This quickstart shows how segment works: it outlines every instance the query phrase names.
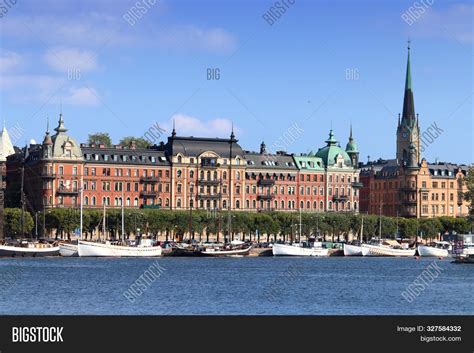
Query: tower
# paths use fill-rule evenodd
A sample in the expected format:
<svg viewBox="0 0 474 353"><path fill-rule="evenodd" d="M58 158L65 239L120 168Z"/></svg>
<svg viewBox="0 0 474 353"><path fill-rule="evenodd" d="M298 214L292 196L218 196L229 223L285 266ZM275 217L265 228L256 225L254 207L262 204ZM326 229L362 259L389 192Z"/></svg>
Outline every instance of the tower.
<svg viewBox="0 0 474 353"><path fill-rule="evenodd" d="M359 167L358 166L359 153L357 145L354 140L352 132L352 125L351 123L350 130L349 140L346 146L346 150L345 150L349 156L352 162L353 167L355 168Z"/></svg>
<svg viewBox="0 0 474 353"><path fill-rule="evenodd" d="M399 164L405 165L409 162L410 156L410 151L415 154L414 158L418 164L420 160L420 144L419 123L418 118L415 114L414 98L412 86L410 54L410 42L408 42L408 49L407 64L405 86L403 106L402 114L399 118L397 129L396 157ZM413 144L414 148L409 149L411 144Z"/></svg>

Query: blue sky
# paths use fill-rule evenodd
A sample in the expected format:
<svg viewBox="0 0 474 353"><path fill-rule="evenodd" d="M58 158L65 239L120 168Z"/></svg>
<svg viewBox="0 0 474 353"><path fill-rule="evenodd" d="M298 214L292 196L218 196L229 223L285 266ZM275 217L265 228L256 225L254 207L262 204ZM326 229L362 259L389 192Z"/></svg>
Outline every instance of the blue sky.
<svg viewBox="0 0 474 353"><path fill-rule="evenodd" d="M270 26L262 17L276 1L162 1L144 0L138 2L148 10L131 26L124 18L136 1L29 1L23 0L0 12L1 49L0 58L0 113L13 133L13 140L20 146L31 139L42 140L48 116L53 128L56 124L61 102L66 125L78 141L85 142L89 133L108 130L116 143L124 135L142 136L156 121L169 132L174 118L179 135L228 137L232 121L243 148L257 150L262 139L270 146L278 144L291 152L299 153L317 149L323 145L331 125L338 140L345 146L351 121L362 160L393 157L395 153L395 133L397 117L402 108L408 36L411 40L412 71L416 113L420 113L421 131L435 122L444 132L423 152L426 159L467 163L473 163L473 63L473 5L468 2L440 1L417 1L424 10L416 10L420 18L404 21L402 17L414 5L413 1L295 1L276 22ZM304 131L286 143L280 140L294 124ZM207 68L219 68L220 80L206 80Z"/></svg>

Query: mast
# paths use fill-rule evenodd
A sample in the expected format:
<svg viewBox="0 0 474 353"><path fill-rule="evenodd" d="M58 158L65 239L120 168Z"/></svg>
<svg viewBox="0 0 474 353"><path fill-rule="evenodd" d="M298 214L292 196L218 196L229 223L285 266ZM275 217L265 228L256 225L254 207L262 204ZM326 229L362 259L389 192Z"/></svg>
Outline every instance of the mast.
<svg viewBox="0 0 474 353"><path fill-rule="evenodd" d="M361 218L361 223L360 238L360 243L364 242L363 241L363 235L364 219L362 215Z"/></svg>
<svg viewBox="0 0 474 353"><path fill-rule="evenodd" d="M298 235L299 241L297 242L301 243L302 226L302 211L300 206L299 213L299 233Z"/></svg>
<svg viewBox="0 0 474 353"><path fill-rule="evenodd" d="M381 239L382 227L382 204L380 204L379 211L379 240Z"/></svg>
<svg viewBox="0 0 474 353"><path fill-rule="evenodd" d="M103 229L104 241L106 240L106 223L105 225L106 219L106 212L105 203L104 201L103 214L103 220L102 224L103 222L102 229Z"/></svg>
<svg viewBox="0 0 474 353"><path fill-rule="evenodd" d="M21 169L21 186L20 190L21 204L21 237L24 238L24 215L25 207L24 202L25 204L24 195L24 165L26 160L27 146L25 146L25 154L23 158L23 161Z"/></svg>
<svg viewBox="0 0 474 353"><path fill-rule="evenodd" d="M122 192L121 209L121 225L122 241L123 245L125 242L125 238L124 221L124 193L123 186L121 183Z"/></svg>
<svg viewBox="0 0 474 353"><path fill-rule="evenodd" d="M231 217L232 197L232 150L235 134L234 136L233 125L232 123L232 129L230 137L230 145L229 166L229 193L228 214L228 239L227 239L230 243L231 235ZM224 243L226 242L225 240Z"/></svg>
<svg viewBox="0 0 474 353"><path fill-rule="evenodd" d="M81 180L80 197L80 225L79 240L82 240L83 226L83 179L81 176Z"/></svg>

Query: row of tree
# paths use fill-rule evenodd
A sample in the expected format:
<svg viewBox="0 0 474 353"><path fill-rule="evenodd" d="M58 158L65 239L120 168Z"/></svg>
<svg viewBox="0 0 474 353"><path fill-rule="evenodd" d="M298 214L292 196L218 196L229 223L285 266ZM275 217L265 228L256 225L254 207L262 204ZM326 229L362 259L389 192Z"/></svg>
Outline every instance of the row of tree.
<svg viewBox="0 0 474 353"><path fill-rule="evenodd" d="M112 140L109 134L110 133L98 132L88 135L88 144L93 144L97 145L102 144L106 147L112 147ZM129 146L133 140L137 148L147 148L152 144L147 139L142 137L126 136L119 141L119 145L126 147L130 147Z"/></svg>
<svg viewBox="0 0 474 353"><path fill-rule="evenodd" d="M241 212L232 212L229 216L228 212L184 211L175 211L159 209L125 209L124 214L124 229L127 236L138 232L165 235L171 239L175 237L205 240L211 234L227 234L231 229L231 236L242 233L247 239L254 238L258 235L283 239L298 238L300 229L300 217L299 213L279 212L263 213ZM321 235L327 240L347 239L350 234L359 235L363 228L363 238L367 240L375 236L411 238L417 234L424 238L435 238L446 232L468 233L472 225L467 218L444 217L425 219L385 217L384 216L337 213L301 213L301 235L303 239L311 235ZM38 213L38 220L40 232L44 227L48 235L55 233L57 237L69 237L80 227L80 214L78 209L57 208L46 211L45 215ZM101 233L103 228L103 215L101 210L86 209L83 213L83 235L87 238ZM21 209L5 209L5 230L7 235L17 237L21 234ZM121 209L106 210L105 227L107 234L116 238L121 232ZM31 233L34 227L34 221L29 213L25 211L25 232Z"/></svg>

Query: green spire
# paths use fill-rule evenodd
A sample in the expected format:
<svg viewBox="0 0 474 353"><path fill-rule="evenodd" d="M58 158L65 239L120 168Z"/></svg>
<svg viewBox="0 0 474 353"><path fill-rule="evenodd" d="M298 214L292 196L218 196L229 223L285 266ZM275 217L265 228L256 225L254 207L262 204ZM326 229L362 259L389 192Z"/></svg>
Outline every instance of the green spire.
<svg viewBox="0 0 474 353"><path fill-rule="evenodd" d="M410 65L410 39L408 42L408 51L407 66L406 75L405 90L412 90L411 70Z"/></svg>

